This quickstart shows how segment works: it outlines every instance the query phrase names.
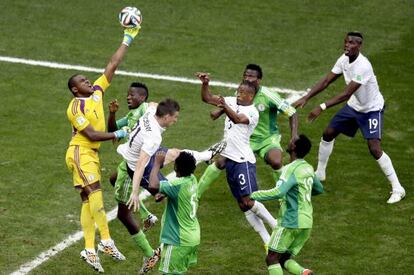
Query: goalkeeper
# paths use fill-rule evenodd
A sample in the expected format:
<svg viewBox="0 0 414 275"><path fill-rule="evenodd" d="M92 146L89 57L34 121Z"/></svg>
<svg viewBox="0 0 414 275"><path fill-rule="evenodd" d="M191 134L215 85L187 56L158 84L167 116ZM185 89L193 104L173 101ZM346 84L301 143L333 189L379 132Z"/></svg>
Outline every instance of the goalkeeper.
<svg viewBox="0 0 414 275"><path fill-rule="evenodd" d="M100 164L98 153L101 141L123 138L128 134L125 130L118 130L114 132L105 132L105 121L103 107L103 95L110 84L117 68L140 29L139 27L125 29L122 42L107 64L102 75L92 83L84 75L76 74L70 77L68 81L68 87L74 97L67 108L67 116L73 130L71 139L66 154L66 163L68 168L73 174L73 185L80 195L82 203L80 220L85 240L85 249L80 254L83 260L98 272L104 271L95 249L95 222L97 225L101 239L98 245L98 250L111 256L116 260L126 260L123 254L118 250L110 236L106 214L104 210L103 198L100 183L101 179Z"/></svg>

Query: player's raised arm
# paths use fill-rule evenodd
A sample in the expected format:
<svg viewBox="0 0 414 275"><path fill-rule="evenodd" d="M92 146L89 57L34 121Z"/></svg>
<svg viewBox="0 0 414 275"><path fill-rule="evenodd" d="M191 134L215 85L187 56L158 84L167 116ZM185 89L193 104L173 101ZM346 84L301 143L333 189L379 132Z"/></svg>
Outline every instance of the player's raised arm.
<svg viewBox="0 0 414 275"><path fill-rule="evenodd" d="M125 28L124 33L124 35L122 43L115 53L114 53L106 67L104 71L104 75L105 75L109 83L112 81L112 78L117 68L118 67L127 51L128 47L130 46L134 39L138 34L141 27L137 26L138 27L130 28Z"/></svg>
<svg viewBox="0 0 414 275"><path fill-rule="evenodd" d="M219 103L217 106L222 108L224 112L233 123L238 124L247 124L247 126L250 122L249 118L244 114L242 113L237 113L229 106L227 104L222 96L219 96Z"/></svg>
<svg viewBox="0 0 414 275"><path fill-rule="evenodd" d="M210 81L208 73L201 72L197 72L196 75L200 80L202 83L201 91L201 95L202 101L212 105L218 106L219 103L220 105L220 97L211 93L209 89L209 81Z"/></svg>
<svg viewBox="0 0 414 275"><path fill-rule="evenodd" d="M333 82L341 76L341 74L336 74L332 72L330 72L322 79L305 95L301 98L296 101L292 104L295 108L299 108L297 107L303 108L310 99L324 90Z"/></svg>
<svg viewBox="0 0 414 275"><path fill-rule="evenodd" d="M356 91L361 85L362 84L352 81L345 87L345 88L343 92L332 98L321 104L317 106L312 110L308 116L308 120L311 121L315 120L322 112L323 111L332 106L336 105L349 99Z"/></svg>

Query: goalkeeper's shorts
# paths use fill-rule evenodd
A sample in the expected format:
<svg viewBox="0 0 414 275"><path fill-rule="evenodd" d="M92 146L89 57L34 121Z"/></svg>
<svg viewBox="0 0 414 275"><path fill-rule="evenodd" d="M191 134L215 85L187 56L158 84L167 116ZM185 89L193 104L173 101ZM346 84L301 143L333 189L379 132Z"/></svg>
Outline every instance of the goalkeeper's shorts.
<svg viewBox="0 0 414 275"><path fill-rule="evenodd" d="M66 164L68 168L73 174L73 185L76 187L83 187L99 181L101 180L100 165L99 158L97 150L77 145L72 145L67 149L66 156Z"/></svg>

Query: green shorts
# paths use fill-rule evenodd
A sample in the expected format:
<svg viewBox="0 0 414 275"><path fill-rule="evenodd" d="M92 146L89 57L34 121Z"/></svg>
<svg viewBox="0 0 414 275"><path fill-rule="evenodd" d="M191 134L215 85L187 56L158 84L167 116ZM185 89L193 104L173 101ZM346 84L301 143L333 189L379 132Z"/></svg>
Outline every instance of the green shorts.
<svg viewBox="0 0 414 275"><path fill-rule="evenodd" d="M115 199L119 202L125 204L126 204L129 199L132 192L132 180L129 176L127 172L127 164L125 160L124 160L118 165L117 172L117 177L114 188L115 188Z"/></svg>
<svg viewBox="0 0 414 275"><path fill-rule="evenodd" d="M272 149L278 149L282 151L283 151L281 146L280 143L281 139L281 135L279 134L273 134L267 138L258 142L251 140L250 142L250 146L255 154L259 156L263 159L265 159L265 157L268 151Z"/></svg>
<svg viewBox="0 0 414 275"><path fill-rule="evenodd" d="M190 266L197 264L197 250L198 246L177 246L166 244L162 245L161 259L159 269L160 272L164 274L185 274Z"/></svg>
<svg viewBox="0 0 414 275"><path fill-rule="evenodd" d="M305 244L309 237L311 232L311 228L285 228L278 225L273 231L269 242L268 249L275 252L283 254L287 252L295 256L297 255Z"/></svg>

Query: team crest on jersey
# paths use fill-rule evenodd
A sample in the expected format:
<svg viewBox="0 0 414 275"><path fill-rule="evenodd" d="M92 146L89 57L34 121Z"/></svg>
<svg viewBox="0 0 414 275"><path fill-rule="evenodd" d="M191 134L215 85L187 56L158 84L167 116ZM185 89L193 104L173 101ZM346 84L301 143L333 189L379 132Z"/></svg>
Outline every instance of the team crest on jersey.
<svg viewBox="0 0 414 275"><path fill-rule="evenodd" d="M263 112L265 109L266 108L265 105L260 103L260 104L257 105L257 107L258 111Z"/></svg>
<svg viewBox="0 0 414 275"><path fill-rule="evenodd" d="M96 102L98 102L100 100L100 96L96 94L93 94L92 96L92 100Z"/></svg>

